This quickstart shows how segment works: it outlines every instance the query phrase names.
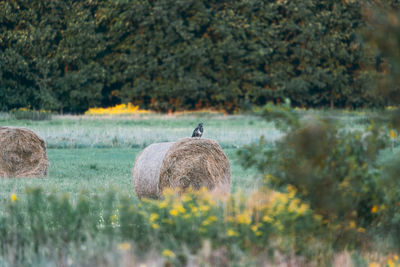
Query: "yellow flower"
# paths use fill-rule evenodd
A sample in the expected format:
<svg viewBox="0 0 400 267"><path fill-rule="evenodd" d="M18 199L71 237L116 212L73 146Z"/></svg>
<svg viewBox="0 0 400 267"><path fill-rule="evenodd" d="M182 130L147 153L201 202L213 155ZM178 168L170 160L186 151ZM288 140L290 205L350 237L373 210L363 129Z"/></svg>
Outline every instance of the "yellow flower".
<svg viewBox="0 0 400 267"><path fill-rule="evenodd" d="M196 213L198 210L198 208L194 206L192 206L191 209L192 213Z"/></svg>
<svg viewBox="0 0 400 267"><path fill-rule="evenodd" d="M350 229L352 229L356 228L356 223L354 221L350 221L349 226Z"/></svg>
<svg viewBox="0 0 400 267"><path fill-rule="evenodd" d="M189 213L185 214L183 217L184 219L188 219L192 217L193 216Z"/></svg>
<svg viewBox="0 0 400 267"><path fill-rule="evenodd" d="M251 229L253 232L257 232L259 227L258 225L253 225L252 227L251 225Z"/></svg>
<svg viewBox="0 0 400 267"><path fill-rule="evenodd" d="M211 222L207 220L205 220L202 222L202 226L209 226L207 225L211 224Z"/></svg>
<svg viewBox="0 0 400 267"><path fill-rule="evenodd" d="M299 199L293 199L290 203L288 207L288 211L291 212L296 212L298 209Z"/></svg>
<svg viewBox="0 0 400 267"><path fill-rule="evenodd" d="M111 215L110 218L111 222L115 223L118 219L118 215L114 214L115 215Z"/></svg>
<svg viewBox="0 0 400 267"><path fill-rule="evenodd" d="M367 232L366 231L366 229L361 227L360 227L356 230L361 233Z"/></svg>
<svg viewBox="0 0 400 267"><path fill-rule="evenodd" d="M13 193L11 196L11 201L14 202L18 200L18 196L17 198L16 194Z"/></svg>
<svg viewBox="0 0 400 267"><path fill-rule="evenodd" d="M186 211L186 210L182 205L178 205L177 210L181 213L185 213Z"/></svg>
<svg viewBox="0 0 400 267"><path fill-rule="evenodd" d="M228 229L227 231L227 235L230 237L238 236L240 234L232 229Z"/></svg>
<svg viewBox="0 0 400 267"><path fill-rule="evenodd" d="M368 266L371 267L380 267L381 265L375 262L371 262L371 264L370 262Z"/></svg>
<svg viewBox="0 0 400 267"><path fill-rule="evenodd" d="M371 213L376 213L378 211L378 207L376 205L372 205L374 206L371 208Z"/></svg>
<svg viewBox="0 0 400 267"><path fill-rule="evenodd" d="M322 216L318 214L314 214L313 216L314 220L320 221L320 219L321 221L323 217Z"/></svg>
<svg viewBox="0 0 400 267"><path fill-rule="evenodd" d="M395 264L391 258L390 257L387 261L388 266L391 267L395 267Z"/></svg>
<svg viewBox="0 0 400 267"><path fill-rule="evenodd" d="M397 254L396 253L393 257L394 260L397 261L399 260L399 258Z"/></svg>
<svg viewBox="0 0 400 267"><path fill-rule="evenodd" d="M262 217L264 218L262 219L264 222L268 222L269 223L273 221L273 220L270 216L266 215Z"/></svg>
<svg viewBox="0 0 400 267"><path fill-rule="evenodd" d="M200 211L205 212L209 211L210 209L210 207L206 205L200 205L199 207Z"/></svg>
<svg viewBox="0 0 400 267"><path fill-rule="evenodd" d="M395 139L397 137L397 133L393 130L390 130L390 137L391 139Z"/></svg>
<svg viewBox="0 0 400 267"><path fill-rule="evenodd" d="M244 213L242 214L238 214L236 218L237 222L240 224L244 224L249 225L251 222L251 218L249 214L248 213Z"/></svg>
<svg viewBox="0 0 400 267"><path fill-rule="evenodd" d="M168 205L169 204L165 201L163 201L159 203L158 206L160 209L166 208Z"/></svg>
<svg viewBox="0 0 400 267"><path fill-rule="evenodd" d="M170 214L173 216L177 216L178 215L178 211L174 209L172 209L171 211L170 209Z"/></svg>
<svg viewBox="0 0 400 267"><path fill-rule="evenodd" d="M124 104L120 104L113 107L105 108L89 108L89 110L85 112L85 115L115 115L126 114L145 113L149 113L149 111L139 109L139 106L135 106L130 103L127 104L129 105Z"/></svg>
<svg viewBox="0 0 400 267"><path fill-rule="evenodd" d="M301 215L309 209L309 205L304 203L303 202L300 206L299 210L298 208L298 213Z"/></svg>
<svg viewBox="0 0 400 267"><path fill-rule="evenodd" d="M260 231L258 231L254 234L257 236L261 236L262 234L262 232Z"/></svg>
<svg viewBox="0 0 400 267"><path fill-rule="evenodd" d="M216 216L209 216L207 220L209 220L211 222L217 221L217 220Z"/></svg>
<svg viewBox="0 0 400 267"><path fill-rule="evenodd" d="M151 214L149 219L150 223L152 223L158 219L159 217L159 215L155 213L153 213Z"/></svg>
<svg viewBox="0 0 400 267"><path fill-rule="evenodd" d="M153 229L158 229L161 227L157 224L154 223L151 225Z"/></svg>
<svg viewBox="0 0 400 267"><path fill-rule="evenodd" d="M162 255L165 257L173 258L175 257L175 253L172 251L168 249L165 249L162 251Z"/></svg>
<svg viewBox="0 0 400 267"><path fill-rule="evenodd" d="M191 196L187 194L186 194L182 196L182 201L184 202L188 202L192 200Z"/></svg>
<svg viewBox="0 0 400 267"><path fill-rule="evenodd" d="M131 248L131 247L130 243L126 242L119 244L118 249L120 250L127 251L125 250L130 250Z"/></svg>
<svg viewBox="0 0 400 267"><path fill-rule="evenodd" d="M297 192L297 190L294 186L290 185L287 185L287 190L290 198L294 198Z"/></svg>

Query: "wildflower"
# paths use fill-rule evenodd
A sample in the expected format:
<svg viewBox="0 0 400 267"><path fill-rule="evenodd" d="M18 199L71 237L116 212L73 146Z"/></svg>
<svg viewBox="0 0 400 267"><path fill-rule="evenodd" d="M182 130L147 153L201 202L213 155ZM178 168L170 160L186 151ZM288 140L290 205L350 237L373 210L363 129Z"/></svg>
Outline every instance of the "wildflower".
<svg viewBox="0 0 400 267"><path fill-rule="evenodd" d="M154 223L150 226L154 229L159 229L160 227L158 224Z"/></svg>
<svg viewBox="0 0 400 267"><path fill-rule="evenodd" d="M378 211L378 207L375 205L373 205L371 209L371 213L376 213Z"/></svg>
<svg viewBox="0 0 400 267"><path fill-rule="evenodd" d="M380 267L381 265L375 262L370 262L368 266L369 267Z"/></svg>
<svg viewBox="0 0 400 267"><path fill-rule="evenodd" d="M213 222L217 220L218 219L214 216L209 216L207 220L210 220L208 221Z"/></svg>
<svg viewBox="0 0 400 267"><path fill-rule="evenodd" d="M396 253L393 257L394 260L397 261L399 260L399 258L397 254Z"/></svg>
<svg viewBox="0 0 400 267"><path fill-rule="evenodd" d="M187 194L186 194L182 196L182 201L184 202L188 202L192 200L191 196Z"/></svg>
<svg viewBox="0 0 400 267"><path fill-rule="evenodd" d="M236 218L236 219L239 224L244 224L249 225L251 223L251 219L249 214L248 213L244 213L242 214L238 214Z"/></svg>
<svg viewBox="0 0 400 267"><path fill-rule="evenodd" d="M165 249L162 251L162 255L165 257L173 258L175 257L175 253L172 251L168 249Z"/></svg>
<svg viewBox="0 0 400 267"><path fill-rule="evenodd" d="M252 227L251 225L251 229L253 232L257 232L259 227L259 225L253 225Z"/></svg>
<svg viewBox="0 0 400 267"><path fill-rule="evenodd" d="M131 247L130 243L126 242L119 244L118 249L123 251L130 250L131 248Z"/></svg>
<svg viewBox="0 0 400 267"><path fill-rule="evenodd" d="M159 203L158 206L160 209L166 208L168 205L169 204L165 201L163 201Z"/></svg>
<svg viewBox="0 0 400 267"><path fill-rule="evenodd" d="M391 267L395 267L395 264L391 258L390 257L387 261L388 266Z"/></svg>
<svg viewBox="0 0 400 267"><path fill-rule="evenodd" d="M18 196L17 198L16 194L13 193L11 196L11 201L14 202L18 200Z"/></svg>
<svg viewBox="0 0 400 267"><path fill-rule="evenodd" d="M169 213L173 216L177 216L178 215L178 211L174 209L172 209L172 211L171 209Z"/></svg>
<svg viewBox="0 0 400 267"><path fill-rule="evenodd" d="M182 205L178 205L176 209L179 211L177 212L184 213L186 212L186 210Z"/></svg>
<svg viewBox="0 0 400 267"><path fill-rule="evenodd" d="M202 223L203 226L207 226L211 224L213 222L217 220L218 219L214 216L212 216L208 217L206 220L205 219Z"/></svg>
<svg viewBox="0 0 400 267"><path fill-rule="evenodd" d="M357 230L358 232L363 233L367 230L366 229L361 227L360 226Z"/></svg>
<svg viewBox="0 0 400 267"><path fill-rule="evenodd" d="M295 200L291 201L288 207L288 211L291 212L296 212L298 209L299 199L293 199Z"/></svg>
<svg viewBox="0 0 400 267"><path fill-rule="evenodd" d="M314 214L313 216L314 220L319 221L321 221L323 217L322 216L318 214Z"/></svg>
<svg viewBox="0 0 400 267"><path fill-rule="evenodd" d="M268 222L269 223L273 221L273 220L270 216L266 215L262 217L264 218L262 219L264 222Z"/></svg>
<svg viewBox="0 0 400 267"><path fill-rule="evenodd" d="M209 211L210 209L210 207L206 205L200 205L199 208L200 211L205 212Z"/></svg>
<svg viewBox="0 0 400 267"><path fill-rule="evenodd" d="M396 139L397 135L395 131L394 130L390 130L390 133L389 134L391 139Z"/></svg>
<svg viewBox="0 0 400 267"><path fill-rule="evenodd" d="M289 198L294 198L297 192L297 190L294 186L290 185L287 185L287 189L289 196Z"/></svg>
<svg viewBox="0 0 400 267"><path fill-rule="evenodd" d="M230 237L238 236L240 234L232 229L228 229L227 231L227 235Z"/></svg>
<svg viewBox="0 0 400 267"><path fill-rule="evenodd" d="M349 226L350 229L354 229L356 227L356 223L354 221L350 221Z"/></svg>
<svg viewBox="0 0 400 267"><path fill-rule="evenodd" d="M309 208L309 206L307 204L303 203L299 206L301 207L298 209L298 213L301 215L305 213Z"/></svg>
<svg viewBox="0 0 400 267"><path fill-rule="evenodd" d="M149 219L150 223L152 223L158 219L159 217L159 215L155 213L153 213L151 214Z"/></svg>
<svg viewBox="0 0 400 267"><path fill-rule="evenodd" d="M118 220L118 215L114 214L115 215L111 215L110 218L111 222L114 223Z"/></svg>
<svg viewBox="0 0 400 267"><path fill-rule="evenodd" d="M197 213L198 209L197 207L193 206L191 206L191 209L192 213Z"/></svg>

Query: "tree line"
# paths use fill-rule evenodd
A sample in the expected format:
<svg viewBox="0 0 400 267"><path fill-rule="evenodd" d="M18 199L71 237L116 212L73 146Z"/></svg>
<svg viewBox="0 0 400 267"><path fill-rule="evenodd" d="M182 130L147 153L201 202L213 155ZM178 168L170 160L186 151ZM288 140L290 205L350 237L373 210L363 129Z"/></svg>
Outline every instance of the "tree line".
<svg viewBox="0 0 400 267"><path fill-rule="evenodd" d="M179 0L87 0L83 1L63 0L9 0L0 2L0 110L5 111L21 107L50 110L60 112L80 113L93 106L110 106L120 103L130 102L144 108L160 111L206 108L211 107L233 112L254 105L262 105L270 101L279 102L286 98L290 99L293 105L305 107L361 107L380 106L388 104L387 100L375 94L376 78L386 72L384 59L376 49L368 48L363 39L362 30L366 28L365 1L349 0L235 0L231 1ZM395 0L389 4L397 5Z"/></svg>

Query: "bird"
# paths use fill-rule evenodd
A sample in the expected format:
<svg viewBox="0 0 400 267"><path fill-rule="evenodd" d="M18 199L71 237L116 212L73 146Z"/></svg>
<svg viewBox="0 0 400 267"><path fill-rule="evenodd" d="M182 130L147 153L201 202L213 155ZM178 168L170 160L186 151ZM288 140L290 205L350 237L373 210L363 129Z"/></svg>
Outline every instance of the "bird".
<svg viewBox="0 0 400 267"><path fill-rule="evenodd" d="M193 132L192 137L193 139L193 137L197 137L201 138L202 134L203 136L204 131L203 127L203 123L199 123L198 125Z"/></svg>

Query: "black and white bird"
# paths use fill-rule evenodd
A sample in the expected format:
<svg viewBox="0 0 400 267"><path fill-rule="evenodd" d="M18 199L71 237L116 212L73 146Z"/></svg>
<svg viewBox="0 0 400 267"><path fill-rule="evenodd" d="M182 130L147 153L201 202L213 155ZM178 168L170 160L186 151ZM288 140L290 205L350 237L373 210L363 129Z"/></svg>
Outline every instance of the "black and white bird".
<svg viewBox="0 0 400 267"><path fill-rule="evenodd" d="M199 123L198 125L193 132L192 137L192 138L195 137L201 138L201 135L202 137L204 131L203 127L203 123Z"/></svg>

